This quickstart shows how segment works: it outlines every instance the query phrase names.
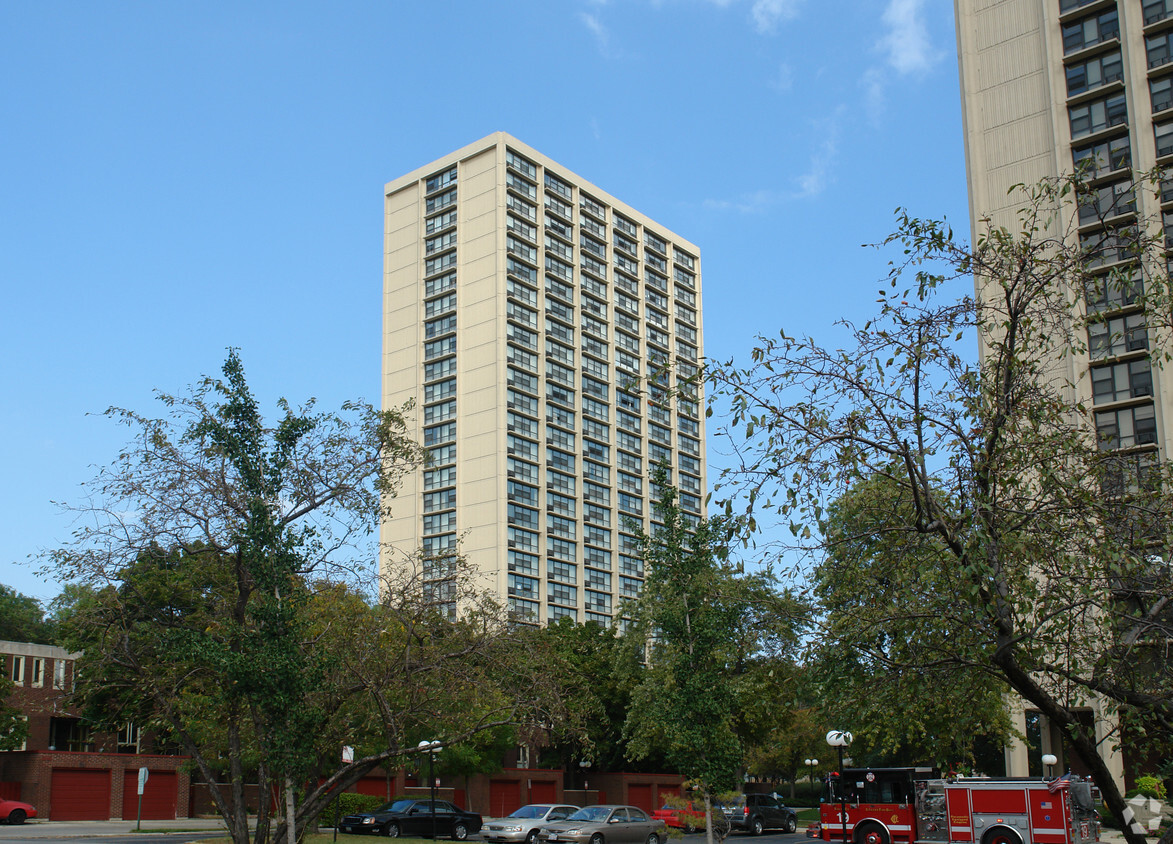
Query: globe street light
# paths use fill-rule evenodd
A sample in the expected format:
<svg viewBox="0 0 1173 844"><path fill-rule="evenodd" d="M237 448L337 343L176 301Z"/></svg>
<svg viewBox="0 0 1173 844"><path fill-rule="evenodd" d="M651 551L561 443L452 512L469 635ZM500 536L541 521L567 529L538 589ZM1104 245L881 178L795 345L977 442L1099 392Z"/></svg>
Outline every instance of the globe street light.
<svg viewBox="0 0 1173 844"><path fill-rule="evenodd" d="M590 760L582 760L578 763L580 768L582 782L584 791L589 790L589 784L587 780L588 770L592 764Z"/></svg>
<svg viewBox="0 0 1173 844"><path fill-rule="evenodd" d="M1051 754L1044 754L1041 760L1044 766L1046 766L1046 775L1048 779L1053 778L1053 766L1057 764L1058 760L1056 756Z"/></svg>
<svg viewBox="0 0 1173 844"><path fill-rule="evenodd" d="M429 764L430 802L432 839L436 840L436 781L434 775L434 764L435 756L443 746L439 740L421 740L417 746L418 751L428 753Z"/></svg>
<svg viewBox="0 0 1173 844"><path fill-rule="evenodd" d="M813 780L813 773L814 769L819 763L818 758L806 758L804 762L810 769L809 775L812 792L814 791Z"/></svg>
<svg viewBox="0 0 1173 844"><path fill-rule="evenodd" d="M848 823L846 809L846 790L843 769L843 756L844 748L851 744L853 737L850 732L835 730L826 733L826 741L831 747L835 747L838 753L840 804L840 821L842 826L844 844L848 844Z"/></svg>

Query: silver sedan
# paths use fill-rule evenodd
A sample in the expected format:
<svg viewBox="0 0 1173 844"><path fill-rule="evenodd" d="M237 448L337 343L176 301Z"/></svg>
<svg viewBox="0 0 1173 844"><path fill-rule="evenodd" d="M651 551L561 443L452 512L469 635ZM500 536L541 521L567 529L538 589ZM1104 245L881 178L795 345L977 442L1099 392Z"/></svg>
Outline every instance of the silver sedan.
<svg viewBox="0 0 1173 844"><path fill-rule="evenodd" d="M652 818L639 807L620 805L599 805L583 808L563 821L542 826L539 832L539 840L544 844L637 844L660 844L667 839L666 825L661 821Z"/></svg>
<svg viewBox="0 0 1173 844"><path fill-rule="evenodd" d="M481 838L493 844L514 844L519 841L528 844L535 844L540 826L566 819L579 810L579 807L565 804L531 804L520 807L505 818L486 820L481 831Z"/></svg>

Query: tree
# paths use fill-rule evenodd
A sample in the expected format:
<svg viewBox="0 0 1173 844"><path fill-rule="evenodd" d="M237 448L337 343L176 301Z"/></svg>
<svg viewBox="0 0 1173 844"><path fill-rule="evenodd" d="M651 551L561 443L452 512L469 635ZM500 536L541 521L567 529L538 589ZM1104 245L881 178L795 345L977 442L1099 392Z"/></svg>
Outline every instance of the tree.
<svg viewBox="0 0 1173 844"><path fill-rule="evenodd" d="M936 536L905 530L912 518L912 501L887 476L878 476L858 482L827 508L822 528L825 557L812 572L813 591L823 615L827 636L812 643L811 679L830 723L854 725L852 757L862 764L881 765L933 762L945 769L983 769L977 758L992 741L1003 745L1011 736L1004 684L991 682L990 675L973 666L951 662L921 666L916 659L951 635L952 617L907 617L903 606L891 617L891 595L908 604L935 608L940 597L954 591L948 567L940 563L947 553Z"/></svg>
<svg viewBox="0 0 1173 844"><path fill-rule="evenodd" d="M729 667L741 627L749 613L751 578L741 577L722 555L727 532L724 521L687 524L676 503L676 491L667 484L663 466L656 471L653 487L660 490L653 517L660 523L653 536L642 536L645 577L644 589L633 609L633 626L628 635L634 648L646 641L648 667L633 696L625 727L630 753L639 759L660 747L667 763L694 783L703 796L709 842L713 835L712 797L737 787L743 757L742 742L736 730L740 704L730 680Z"/></svg>
<svg viewBox="0 0 1173 844"><path fill-rule="evenodd" d="M53 628L44 618L43 608L37 599L22 594L10 587L0 584L0 640L41 644L53 644Z"/></svg>
<svg viewBox="0 0 1173 844"><path fill-rule="evenodd" d="M716 395L732 408L723 430L740 460L722 480L732 513L743 507L754 521L772 514L792 531L791 551L826 552L827 505L862 481L881 481L900 493L888 531L931 538L942 551L929 570L920 565L882 594L859 594L854 626L834 630L838 644L875 666L902 671L937 671L960 666L982 671L995 688L1008 687L1046 715L1089 768L1114 816L1123 818L1124 801L1077 711L1095 698L1108 712L1138 711L1167 735L1173 726L1173 679L1168 661L1153 659L1155 646L1170 639L1170 476L1143 450L1114 448L1125 443L1105 425L1101 441L1087 423L1092 409L1074 403L1072 378L1122 337L1112 307L1145 307L1149 329L1130 327L1127 343L1166 351L1171 298L1158 226L1144 220L1080 242L1076 232L1063 230L1065 203L1092 193L1079 179L1061 179L1028 190L1016 231L989 225L973 248L957 241L946 223L899 214L897 232L884 243L903 249L874 318L863 325L843 324L849 338L842 349L827 348L812 338L762 338L747 366L715 366L709 373ZM881 623L889 636L908 645L899 652L880 647L864 628ZM962 341L977 336L984 352L978 364L963 353ZM952 291L977 276L976 297Z"/></svg>
<svg viewBox="0 0 1173 844"><path fill-rule="evenodd" d="M20 709L9 704L7 699L16 686L9 677L0 675L0 751L18 750L22 747L27 735L27 722Z"/></svg>
<svg viewBox="0 0 1173 844"><path fill-rule="evenodd" d="M468 569L457 556L440 560L407 554L372 605L343 584L365 565L366 539L387 512L399 478L419 465L424 453L406 437L403 413L347 403L339 414L321 414L280 401L281 419L271 427L264 423L236 352L230 352L221 379L206 378L188 396L159 395L170 415L156 420L117 407L107 413L134 431L133 443L93 483L74 542L50 558L58 574L90 586L66 612L69 638L84 647L79 694L89 713L107 723L129 720L157 727L186 752L208 784L223 774L228 788L210 790L234 843L250 841L244 783L254 775L263 795L278 787L283 795L280 821L273 827L267 799L259 803L255 840L294 841L332 796L381 764L413 757L422 734L454 743L515 720L520 684L540 687L516 660L503 613L474 592ZM359 748L352 764L336 764L343 743ZM445 610L447 600L461 600L466 612L454 621Z"/></svg>

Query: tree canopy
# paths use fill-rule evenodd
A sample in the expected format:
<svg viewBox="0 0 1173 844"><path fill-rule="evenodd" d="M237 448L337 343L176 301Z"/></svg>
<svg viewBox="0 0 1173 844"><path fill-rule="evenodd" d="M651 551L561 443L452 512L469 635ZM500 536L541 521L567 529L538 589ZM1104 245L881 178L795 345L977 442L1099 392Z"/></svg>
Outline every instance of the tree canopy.
<svg viewBox="0 0 1173 844"><path fill-rule="evenodd" d="M794 548L821 561L828 551L828 505L861 483L875 482L893 493L883 536L918 534L924 542L880 589L870 562L852 595L841 589L845 611L882 627L869 636L859 626L823 631L865 664L903 672L973 671L984 673L995 688L1008 687L1047 716L1089 768L1115 816L1122 819L1125 804L1098 752L1100 737L1087 731L1078 711L1095 700L1109 717L1128 711L1144 712L1153 730L1173 729L1173 681L1168 663L1155 665L1153 647L1171 638L1170 479L1153 452L1123 429L1089 425L1093 410L1075 401L1077 381L1087 377L1088 359L1111 361L1123 325L1112 309L1143 309L1149 324L1129 329L1130 343L1147 346L1154 367L1163 361L1171 303L1162 242L1148 222L1087 240L1064 228L1068 201L1091 190L1077 179L1060 179L1026 190L1016 228L987 226L973 247L957 240L947 223L901 214L887 245L902 250L870 322L842 325L848 337L841 349L785 333L761 339L748 366L713 367L709 374L715 392L733 411L720 431L738 461L722 479L732 513L741 508L757 522L773 517L792 530ZM965 351L976 337L984 350L979 362Z"/></svg>

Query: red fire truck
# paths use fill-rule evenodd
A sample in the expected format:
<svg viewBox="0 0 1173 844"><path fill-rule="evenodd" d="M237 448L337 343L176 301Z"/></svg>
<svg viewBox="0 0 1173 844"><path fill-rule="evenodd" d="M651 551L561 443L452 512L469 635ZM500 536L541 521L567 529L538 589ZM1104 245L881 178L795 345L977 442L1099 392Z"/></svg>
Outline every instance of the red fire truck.
<svg viewBox="0 0 1173 844"><path fill-rule="evenodd" d="M830 775L820 809L820 836L824 841L863 844L1073 844L1099 842L1099 827L1091 783L1070 774L1054 780L1000 777L942 778L934 768L845 768L842 784L836 774ZM840 815L845 804L847 831Z"/></svg>

